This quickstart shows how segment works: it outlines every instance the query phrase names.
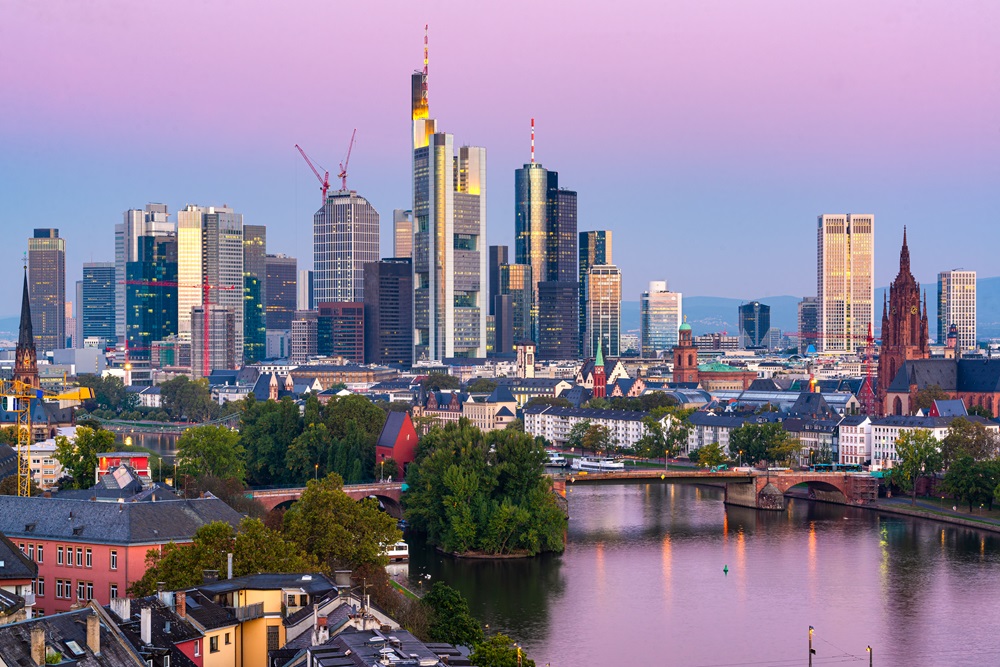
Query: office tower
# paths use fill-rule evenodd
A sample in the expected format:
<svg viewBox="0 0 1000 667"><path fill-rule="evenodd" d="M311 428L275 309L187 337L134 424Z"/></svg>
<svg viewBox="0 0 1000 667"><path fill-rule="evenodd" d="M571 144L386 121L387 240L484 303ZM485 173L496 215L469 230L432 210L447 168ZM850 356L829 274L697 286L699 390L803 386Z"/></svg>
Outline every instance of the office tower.
<svg viewBox="0 0 1000 667"><path fill-rule="evenodd" d="M873 298L874 216L851 214L819 215L817 233L818 298L820 304L818 328L819 332L817 350L828 353L853 353L857 348L865 345L869 327L873 321Z"/></svg>
<svg viewBox="0 0 1000 667"><path fill-rule="evenodd" d="M586 274L591 266L600 265L609 265L613 263L612 252L612 232L608 230L580 232L578 236L579 242L578 247L579 257L578 268L579 290L579 313L580 343L579 356L584 356L587 326L586 321Z"/></svg>
<svg viewBox="0 0 1000 667"><path fill-rule="evenodd" d="M84 339L92 337L102 338L106 341L113 342L116 338L116 265L112 262L83 263L83 280L78 282L77 316L79 333L77 346L82 348Z"/></svg>
<svg viewBox="0 0 1000 667"><path fill-rule="evenodd" d="M204 207L189 205L177 213L178 229L178 334L183 339L192 339L192 308L206 304L230 308L234 318L234 347L236 359L243 360L244 258L243 216L226 207ZM218 329L211 326L210 332Z"/></svg>
<svg viewBox="0 0 1000 667"><path fill-rule="evenodd" d="M244 344L244 350L243 359L244 363L254 363L264 358L265 353L266 333L265 314L262 291L262 279L250 273L244 276L244 308L243 312L244 324L243 336Z"/></svg>
<svg viewBox="0 0 1000 667"><path fill-rule="evenodd" d="M488 247L489 256L488 259L488 276L489 282L488 303L489 315L495 315L495 297L501 293L500 288L500 267L509 263L509 247L504 245L497 245Z"/></svg>
<svg viewBox="0 0 1000 667"><path fill-rule="evenodd" d="M677 346L679 328L682 323L682 294L668 290L667 281L650 281L648 291L641 294L640 305L640 355L645 358L659 358Z"/></svg>
<svg viewBox="0 0 1000 667"><path fill-rule="evenodd" d="M292 318L297 307L297 262L296 258L279 254L266 256L264 262L264 271L265 275L263 283L264 297L265 324L266 330L290 330Z"/></svg>
<svg viewBox="0 0 1000 667"><path fill-rule="evenodd" d="M317 304L316 350L318 355L341 357L359 364L364 363L365 334L364 321L364 304L360 302L322 302Z"/></svg>
<svg viewBox="0 0 1000 667"><path fill-rule="evenodd" d="M538 283L538 336L537 357L542 360L560 360L577 359L579 355L578 283L574 281L549 281Z"/></svg>
<svg viewBox="0 0 1000 667"><path fill-rule="evenodd" d="M65 312L66 295L65 282L65 239L59 238L57 229L35 229L32 237L28 239L28 275L33 323L33 329L38 350L42 352L66 348Z"/></svg>
<svg viewBox="0 0 1000 667"><path fill-rule="evenodd" d="M537 323L538 309L538 283L552 281L577 281L577 201L576 192L558 189L558 172L546 170L540 163L535 163L533 150L531 161L515 171L515 262L530 265L534 282L532 293L532 320ZM534 128L532 123L532 148L534 144Z"/></svg>
<svg viewBox="0 0 1000 667"><path fill-rule="evenodd" d="M595 265L589 267L586 276L586 334L584 356L591 357L597 354L599 343L606 356L614 358L620 356L621 279L621 273L615 265Z"/></svg>
<svg viewBox="0 0 1000 667"><path fill-rule="evenodd" d="M314 243L313 282L314 302L359 302L363 300L363 267L365 263L379 261L379 215L369 202L354 191L339 190L328 194L325 205L314 214Z"/></svg>
<svg viewBox="0 0 1000 667"><path fill-rule="evenodd" d="M196 377L207 377L214 370L236 369L240 357L237 351L237 341L242 338L242 332L238 330L237 318L232 307L221 305L211 305L206 308L202 306L196 306L190 309L192 372Z"/></svg>
<svg viewBox="0 0 1000 667"><path fill-rule="evenodd" d="M818 349L817 340L819 333L819 317L820 303L818 297L804 297L798 305L799 354L813 353Z"/></svg>
<svg viewBox="0 0 1000 667"><path fill-rule="evenodd" d="M290 352L292 364L304 364L318 354L317 336L318 332L318 312L313 310L300 310L295 313L292 321L291 332Z"/></svg>
<svg viewBox="0 0 1000 667"><path fill-rule="evenodd" d="M131 209L124 212L122 223L115 225L115 281L116 285L115 306L115 336L112 341L116 340L123 343L125 339L127 305L125 299L126 290L125 277L127 262L137 261L139 238L145 236L176 236L176 226L169 218L167 206L159 203L149 203L142 209Z"/></svg>
<svg viewBox="0 0 1000 667"><path fill-rule="evenodd" d="M130 378L131 384L142 385L151 384L150 371L152 343L177 335L178 321L178 240L171 236L140 236L137 240L135 259L126 263L126 319L125 336L122 340L126 350L127 358L132 367Z"/></svg>
<svg viewBox="0 0 1000 667"><path fill-rule="evenodd" d="M76 331L76 318L74 317L73 306L73 302L67 301L65 304L65 329L66 339L64 347L69 348L73 348L77 347L76 342L77 338Z"/></svg>
<svg viewBox="0 0 1000 667"><path fill-rule="evenodd" d="M365 265L364 337L365 345L364 362L370 364L411 366L412 362L413 346L413 290L412 259L396 257Z"/></svg>
<svg viewBox="0 0 1000 667"><path fill-rule="evenodd" d="M770 306L754 301L739 306L738 311L740 339L740 347L746 349L756 349L768 347L768 335L771 329L770 320Z"/></svg>
<svg viewBox="0 0 1000 667"><path fill-rule="evenodd" d="M455 151L453 135L437 131L436 121L430 119L427 95L426 39L424 69L411 77L412 146L413 152L414 276L415 359L439 360L451 357L484 357L486 348L485 324L488 313L486 275L486 149L466 146Z"/></svg>
<svg viewBox="0 0 1000 667"><path fill-rule="evenodd" d="M514 320L512 295L499 294L495 297L494 334L494 353L500 355L511 354L514 350L516 339L514 335Z"/></svg>
<svg viewBox="0 0 1000 667"><path fill-rule="evenodd" d="M398 258L412 258L413 242L413 215L411 210L394 209L393 214L393 230L394 234L393 251L393 257Z"/></svg>
<svg viewBox="0 0 1000 667"><path fill-rule="evenodd" d="M937 342L940 346L945 343L951 324L956 325L958 334L957 345L963 351L974 350L977 345L976 319L977 315L977 276L976 271L956 269L939 273L938 278L938 307Z"/></svg>
<svg viewBox="0 0 1000 667"><path fill-rule="evenodd" d="M302 270L298 272L298 277L296 295L296 300L297 310L310 310L315 302L313 284L314 271L310 270Z"/></svg>
<svg viewBox="0 0 1000 667"><path fill-rule="evenodd" d="M244 258L244 274L259 277L263 286L266 271L265 267L266 251L266 227L262 225L243 225Z"/></svg>
<svg viewBox="0 0 1000 667"><path fill-rule="evenodd" d="M534 339L533 296L534 285L532 267L526 264L506 264L500 266L500 286L501 294L510 297L511 331L515 345L523 341Z"/></svg>
<svg viewBox="0 0 1000 667"><path fill-rule="evenodd" d="M74 347L84 347L83 342L84 338L82 334L83 315L83 280L78 280L75 284L75 301L77 305L78 316L74 321ZM112 303L112 310L115 304Z"/></svg>

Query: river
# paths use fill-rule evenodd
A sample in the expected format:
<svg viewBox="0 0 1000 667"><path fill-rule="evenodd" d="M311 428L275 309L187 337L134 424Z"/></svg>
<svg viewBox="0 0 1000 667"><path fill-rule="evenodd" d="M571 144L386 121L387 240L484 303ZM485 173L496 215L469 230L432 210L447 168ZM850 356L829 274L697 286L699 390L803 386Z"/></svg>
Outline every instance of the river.
<svg viewBox="0 0 1000 667"><path fill-rule="evenodd" d="M540 666L678 665L697 666L807 665L808 626L814 626L815 664L868 664L867 645L873 646L874 664L907 666L1000 665L1000 536L955 526L803 500L790 500L785 512L764 512L723 505L721 489L677 485L632 484L577 486L569 493L570 517L565 553L523 560L481 561L452 559L414 541L409 574L416 587L442 579L465 594L474 614L495 630L511 635Z"/></svg>

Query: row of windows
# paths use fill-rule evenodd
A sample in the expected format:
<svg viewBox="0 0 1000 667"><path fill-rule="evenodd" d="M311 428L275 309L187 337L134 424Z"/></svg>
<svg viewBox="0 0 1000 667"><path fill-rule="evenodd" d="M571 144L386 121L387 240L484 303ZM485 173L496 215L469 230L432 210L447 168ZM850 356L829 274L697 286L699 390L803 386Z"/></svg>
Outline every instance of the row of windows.
<svg viewBox="0 0 1000 667"><path fill-rule="evenodd" d="M77 580L76 585L76 599L81 602L93 599L94 595L94 583L91 581ZM55 599L73 599L73 581L69 579L56 579ZM44 578L40 578L34 583L35 593L39 597L45 597L45 582ZM109 591L112 597L117 597L118 593L118 589L117 584L111 584Z"/></svg>
<svg viewBox="0 0 1000 667"><path fill-rule="evenodd" d="M19 549L29 558L40 564L44 564L44 544L18 543ZM56 565L74 567L74 548L70 546L56 546ZM75 552L75 567L93 568L93 552L91 548L76 547ZM118 552L112 549L109 553L109 569L118 570Z"/></svg>

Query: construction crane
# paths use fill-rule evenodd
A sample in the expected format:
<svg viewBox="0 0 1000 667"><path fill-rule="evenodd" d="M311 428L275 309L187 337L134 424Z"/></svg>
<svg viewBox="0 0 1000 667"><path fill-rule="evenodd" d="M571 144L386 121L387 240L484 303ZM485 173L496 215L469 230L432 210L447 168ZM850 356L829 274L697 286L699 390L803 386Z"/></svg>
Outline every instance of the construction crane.
<svg viewBox="0 0 1000 667"><path fill-rule="evenodd" d="M94 397L92 389L84 387L77 388L65 393L56 393L34 388L31 384L16 380L0 380L0 407L16 415L17 451L18 456L17 471L17 495L27 497L31 495L31 457L32 431L31 408L32 401L41 400L45 397L60 401L80 402Z"/></svg>
<svg viewBox="0 0 1000 667"><path fill-rule="evenodd" d="M207 377L210 373L209 334L209 320L210 290L224 290L231 291L243 288L235 286L218 286L207 283L195 284L183 284L172 281L144 280L125 280L124 285L133 285L161 287L181 287L203 289L202 305L203 311L203 361L202 366L203 376ZM125 356L126 371L131 367L128 355L130 349L126 339ZM144 349L136 346L135 350Z"/></svg>
<svg viewBox="0 0 1000 667"><path fill-rule="evenodd" d="M348 176L347 168L355 140L356 132L356 127L353 131L345 159L340 164L340 171L338 176L341 180L341 190L347 191L347 174ZM324 194L324 202L325 200L325 192Z"/></svg>
<svg viewBox="0 0 1000 667"><path fill-rule="evenodd" d="M329 186L329 172L324 169L321 165L316 164L311 160L300 146L296 143L295 147L301 155L321 184L322 202L325 206ZM342 164L342 175L346 181L346 165ZM319 169L323 169L324 175L320 175ZM349 152L348 157L349 160Z"/></svg>

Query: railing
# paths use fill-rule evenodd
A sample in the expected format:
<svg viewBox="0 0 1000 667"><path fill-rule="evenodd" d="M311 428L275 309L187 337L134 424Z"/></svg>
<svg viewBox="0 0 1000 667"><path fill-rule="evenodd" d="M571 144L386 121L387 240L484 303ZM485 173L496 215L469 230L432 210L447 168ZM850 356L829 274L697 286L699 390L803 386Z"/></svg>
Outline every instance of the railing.
<svg viewBox="0 0 1000 667"><path fill-rule="evenodd" d="M264 615L264 605L262 602L244 606L233 608L233 613L237 620L241 622L262 618Z"/></svg>

